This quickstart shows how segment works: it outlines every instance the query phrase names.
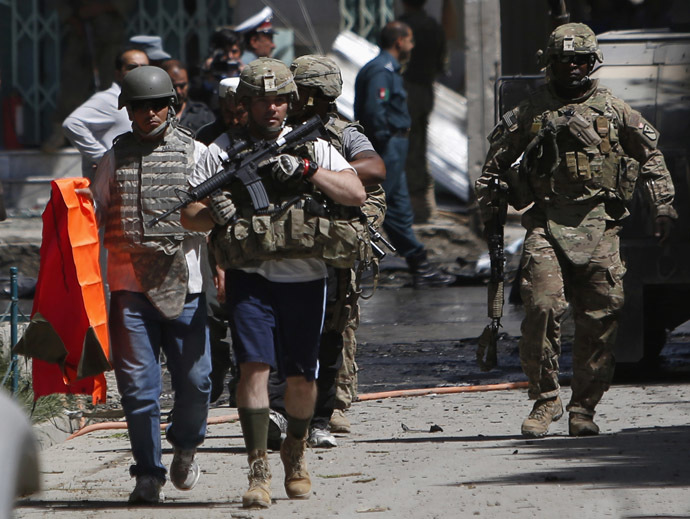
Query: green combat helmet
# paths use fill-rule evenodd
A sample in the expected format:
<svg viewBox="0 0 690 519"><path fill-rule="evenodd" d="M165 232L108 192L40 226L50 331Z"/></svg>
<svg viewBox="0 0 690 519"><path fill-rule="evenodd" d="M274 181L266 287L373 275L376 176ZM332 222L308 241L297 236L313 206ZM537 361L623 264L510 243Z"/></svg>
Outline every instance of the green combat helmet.
<svg viewBox="0 0 690 519"><path fill-rule="evenodd" d="M550 34L547 45L546 51L539 55L539 63L543 68L549 65L553 57L565 55L592 54L600 63L603 62L603 55L599 47L595 34L589 26L579 23L568 23L558 27Z"/></svg>
<svg viewBox="0 0 690 519"><path fill-rule="evenodd" d="M297 89L292 74L286 65L282 62L278 60L270 58L260 58L249 63L242 71L236 93L237 98L274 95L286 95L290 96L291 100L298 98Z"/></svg>
<svg viewBox="0 0 690 519"><path fill-rule="evenodd" d="M118 99L119 109L133 101L145 100L163 98L170 98L172 103L176 102L177 96L170 77L167 72L160 68L155 66L141 66L129 72L122 81L122 89Z"/></svg>
<svg viewBox="0 0 690 519"><path fill-rule="evenodd" d="M295 59L290 66L290 69L298 86L305 87L313 87L318 89L323 97L329 98L334 100L340 96L342 92L342 77L340 69L332 59L325 56L313 55L305 55Z"/></svg>

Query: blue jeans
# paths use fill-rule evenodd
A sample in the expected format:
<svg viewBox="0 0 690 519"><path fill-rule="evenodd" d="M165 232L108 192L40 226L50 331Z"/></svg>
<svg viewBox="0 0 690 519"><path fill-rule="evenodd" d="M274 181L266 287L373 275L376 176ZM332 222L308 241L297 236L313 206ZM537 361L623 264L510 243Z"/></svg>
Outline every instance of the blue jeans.
<svg viewBox="0 0 690 519"><path fill-rule="evenodd" d="M391 137L386 144L377 150L385 163L386 171L386 178L382 185L385 192L387 207L383 227L395 248L401 256L405 257L421 252L424 248L423 244L419 242L414 233L412 227L414 216L409 196L405 168L409 140L405 137Z"/></svg>
<svg viewBox="0 0 690 519"><path fill-rule="evenodd" d="M123 408L125 412L135 465L130 468L131 475L153 475L164 481L166 469L162 462L160 419L161 370L159 356L161 347L165 354L174 392L174 402L171 422L166 431L166 437L173 446L183 449L193 449L202 443L205 436L210 390L210 372L211 368L208 332L206 325L206 307L204 294L187 295L182 315L173 320L166 319L149 301L144 294L126 291L112 292L109 317L113 364Z"/></svg>

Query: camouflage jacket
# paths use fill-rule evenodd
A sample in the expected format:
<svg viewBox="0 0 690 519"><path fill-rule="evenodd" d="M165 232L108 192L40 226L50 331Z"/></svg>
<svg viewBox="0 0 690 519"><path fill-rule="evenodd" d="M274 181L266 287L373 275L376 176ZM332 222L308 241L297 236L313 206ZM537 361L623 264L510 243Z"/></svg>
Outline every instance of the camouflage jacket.
<svg viewBox="0 0 690 519"><path fill-rule="evenodd" d="M677 217L673 206L674 188L662 154L657 148L659 133L636 111L594 80L592 87L581 99L567 100L558 97L548 83L538 89L517 107L504 114L489 136L490 147L481 175L475 186L483 221L490 217L489 179L497 176L509 186L508 202L519 210L534 202L525 220L544 224L566 251L581 230L593 247L598 241L588 234L594 229L595 236L601 234L607 221L618 222L629 214L626 206L637 184L641 184L655 216ZM520 167L513 166L522 155Z"/></svg>

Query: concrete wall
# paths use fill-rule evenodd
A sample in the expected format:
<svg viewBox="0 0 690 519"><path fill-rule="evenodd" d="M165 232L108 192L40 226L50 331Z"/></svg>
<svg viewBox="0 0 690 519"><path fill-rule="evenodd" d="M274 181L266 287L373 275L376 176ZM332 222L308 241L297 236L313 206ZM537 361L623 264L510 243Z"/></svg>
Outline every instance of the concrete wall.
<svg viewBox="0 0 690 519"><path fill-rule="evenodd" d="M3 186L5 207L11 212L17 212L37 210L43 210L50 196L50 181L57 178L74 177L81 177L81 156L75 148L68 148L54 154L48 154L35 150L4 151L0 153L0 180Z"/></svg>

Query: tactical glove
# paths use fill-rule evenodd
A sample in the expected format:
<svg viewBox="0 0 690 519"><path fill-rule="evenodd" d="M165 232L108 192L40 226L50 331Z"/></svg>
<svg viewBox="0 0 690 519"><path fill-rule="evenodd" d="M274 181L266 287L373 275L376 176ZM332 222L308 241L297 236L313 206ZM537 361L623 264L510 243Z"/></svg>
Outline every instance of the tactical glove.
<svg viewBox="0 0 690 519"><path fill-rule="evenodd" d="M270 167L272 173L275 179L281 182L286 182L298 179L308 179L315 173L319 166L315 162L285 154L282 154L267 160L265 164Z"/></svg>
<svg viewBox="0 0 690 519"><path fill-rule="evenodd" d="M209 202L209 208L212 220L217 224L222 226L227 224L236 215L236 209L228 193L220 192L210 197Z"/></svg>

